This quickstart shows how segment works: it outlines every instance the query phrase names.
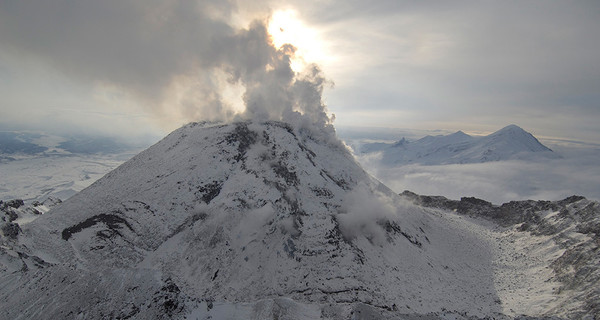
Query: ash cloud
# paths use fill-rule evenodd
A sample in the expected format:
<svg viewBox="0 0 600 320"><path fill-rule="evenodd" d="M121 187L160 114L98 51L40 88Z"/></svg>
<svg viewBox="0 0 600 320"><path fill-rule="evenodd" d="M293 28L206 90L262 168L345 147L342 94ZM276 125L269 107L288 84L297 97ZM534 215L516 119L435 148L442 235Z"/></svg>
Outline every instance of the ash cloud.
<svg viewBox="0 0 600 320"><path fill-rule="evenodd" d="M323 89L328 83L317 65L309 65L303 72L297 73L292 70L290 64L295 52L293 45L275 48L267 31L268 14L251 22L245 29L231 25L238 6L234 1L209 0L191 1L128 1L108 0L104 1L5 1L0 4L0 36L3 53L43 62L71 78L94 86L107 87L125 94L137 104L154 113L165 122L207 120L228 121L241 118L281 120L304 126L332 131L332 121L322 100ZM226 87L242 86L245 111L240 111L225 93Z"/></svg>

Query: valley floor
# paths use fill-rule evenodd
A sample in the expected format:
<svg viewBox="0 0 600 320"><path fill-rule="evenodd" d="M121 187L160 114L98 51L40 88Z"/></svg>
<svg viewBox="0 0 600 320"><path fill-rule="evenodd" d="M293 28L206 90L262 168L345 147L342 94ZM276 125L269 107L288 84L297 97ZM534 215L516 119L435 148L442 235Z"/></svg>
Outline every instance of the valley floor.
<svg viewBox="0 0 600 320"><path fill-rule="evenodd" d="M443 216L450 224L471 234L480 241L487 244L492 254L492 261L495 291L501 301L504 314L511 316L526 314L541 314L559 304L558 296L552 294L560 287L560 283L553 280L553 273L549 266L551 262L557 259L564 251L557 246L550 236L540 236L532 237L528 233L517 231L517 226L509 227L501 227L494 223L483 219L464 216L447 211Z"/></svg>
<svg viewBox="0 0 600 320"><path fill-rule="evenodd" d="M21 199L30 202L35 200L42 201L51 196L64 200L87 187L104 175L118 166L131 157L132 153L100 155L69 155L39 156L23 158L0 162L0 200Z"/></svg>

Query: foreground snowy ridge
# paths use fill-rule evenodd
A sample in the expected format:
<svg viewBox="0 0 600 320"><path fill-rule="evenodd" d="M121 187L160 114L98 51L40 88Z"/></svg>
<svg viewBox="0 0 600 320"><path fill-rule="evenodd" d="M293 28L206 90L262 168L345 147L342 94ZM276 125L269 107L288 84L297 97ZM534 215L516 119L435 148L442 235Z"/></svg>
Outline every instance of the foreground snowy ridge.
<svg viewBox="0 0 600 320"><path fill-rule="evenodd" d="M510 272L496 272L502 283L498 285L507 292L499 294L504 302L514 308L535 308L524 303L533 299L539 299L531 302L538 305L540 313L547 315L562 315L569 319L594 319L600 316L600 229L600 203L588 200L580 196L572 196L560 201L513 201L497 206L477 198L465 197L458 201L439 196L423 196L405 190L401 195L419 205L447 210L454 214L492 221L499 228L493 228L502 247L498 252L503 260L499 262L499 269L506 268ZM549 294L545 297L540 297L540 293ZM522 273L523 277L519 278L518 273Z"/></svg>
<svg viewBox="0 0 600 320"><path fill-rule="evenodd" d="M437 209L424 209L397 195L364 172L341 143L277 122L240 122L226 125L190 124L176 131L38 219L21 227L14 237L3 237L0 252L0 303L6 318L133 318L364 319L433 319L508 318L493 272L495 260L490 243L481 241L481 235L466 228L460 221ZM557 310L557 315L568 316L572 310ZM540 316L545 314L535 310L527 315Z"/></svg>

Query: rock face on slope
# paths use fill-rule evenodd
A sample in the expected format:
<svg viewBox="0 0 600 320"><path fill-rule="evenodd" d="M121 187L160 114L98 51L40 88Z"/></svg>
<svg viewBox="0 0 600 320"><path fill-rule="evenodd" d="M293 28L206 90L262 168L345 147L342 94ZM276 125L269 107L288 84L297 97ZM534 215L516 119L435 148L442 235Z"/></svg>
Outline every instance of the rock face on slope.
<svg viewBox="0 0 600 320"><path fill-rule="evenodd" d="M487 136L481 137L470 136L461 131L449 135L427 136L415 141L408 141L404 139L392 144L380 143L372 143L363 145L358 151L361 153L382 152L381 162L385 165L401 165L412 164L433 165L475 163L515 159L525 159L540 156L553 158L557 156L548 148L542 144L531 134L516 125L509 125Z"/></svg>
<svg viewBox="0 0 600 320"><path fill-rule="evenodd" d="M4 318L206 318L375 319L425 315L435 318L450 314L459 318L497 316L501 309L493 287L488 249L443 221L443 216L408 203L366 174L337 140L276 122L240 122L226 125L190 124L174 132L40 218L23 226L17 237L3 237L0 252L0 303Z"/></svg>
<svg viewBox="0 0 600 320"><path fill-rule="evenodd" d="M468 216L489 219L505 227L516 227L517 231L528 234L532 237L548 237L564 252L548 266L553 270L553 280L559 281L562 285L553 293L562 297L563 303L551 310L547 310L548 315L559 314L568 319L593 319L600 318L600 240L600 203L578 196L572 196L560 201L513 201L497 206L483 200L471 197L464 197L459 201L451 200L441 196L425 196L406 191L400 195L421 206L444 209Z"/></svg>
<svg viewBox="0 0 600 320"><path fill-rule="evenodd" d="M20 224L27 221L32 220L36 218L62 202L60 199L49 197L42 203L36 201L30 204L26 204L22 199L15 199L4 201L0 199L0 237L11 239L16 239L18 235L21 231Z"/></svg>

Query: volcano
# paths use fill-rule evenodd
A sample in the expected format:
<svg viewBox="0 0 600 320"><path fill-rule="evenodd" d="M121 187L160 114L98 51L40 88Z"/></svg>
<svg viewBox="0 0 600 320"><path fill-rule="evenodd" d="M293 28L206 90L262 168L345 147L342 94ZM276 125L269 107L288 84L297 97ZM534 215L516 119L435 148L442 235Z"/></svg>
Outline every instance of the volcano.
<svg viewBox="0 0 600 320"><path fill-rule="evenodd" d="M495 288L491 252L481 235L466 232L453 220L436 210L420 207L397 195L366 173L356 162L345 146L334 137L275 121L263 122L249 121L229 124L193 123L180 128L41 217L24 226L16 237L4 239L0 255L0 303L5 306L2 317L55 319L60 318L197 318L316 319L397 319L404 316L437 318L500 317L502 310Z"/></svg>

